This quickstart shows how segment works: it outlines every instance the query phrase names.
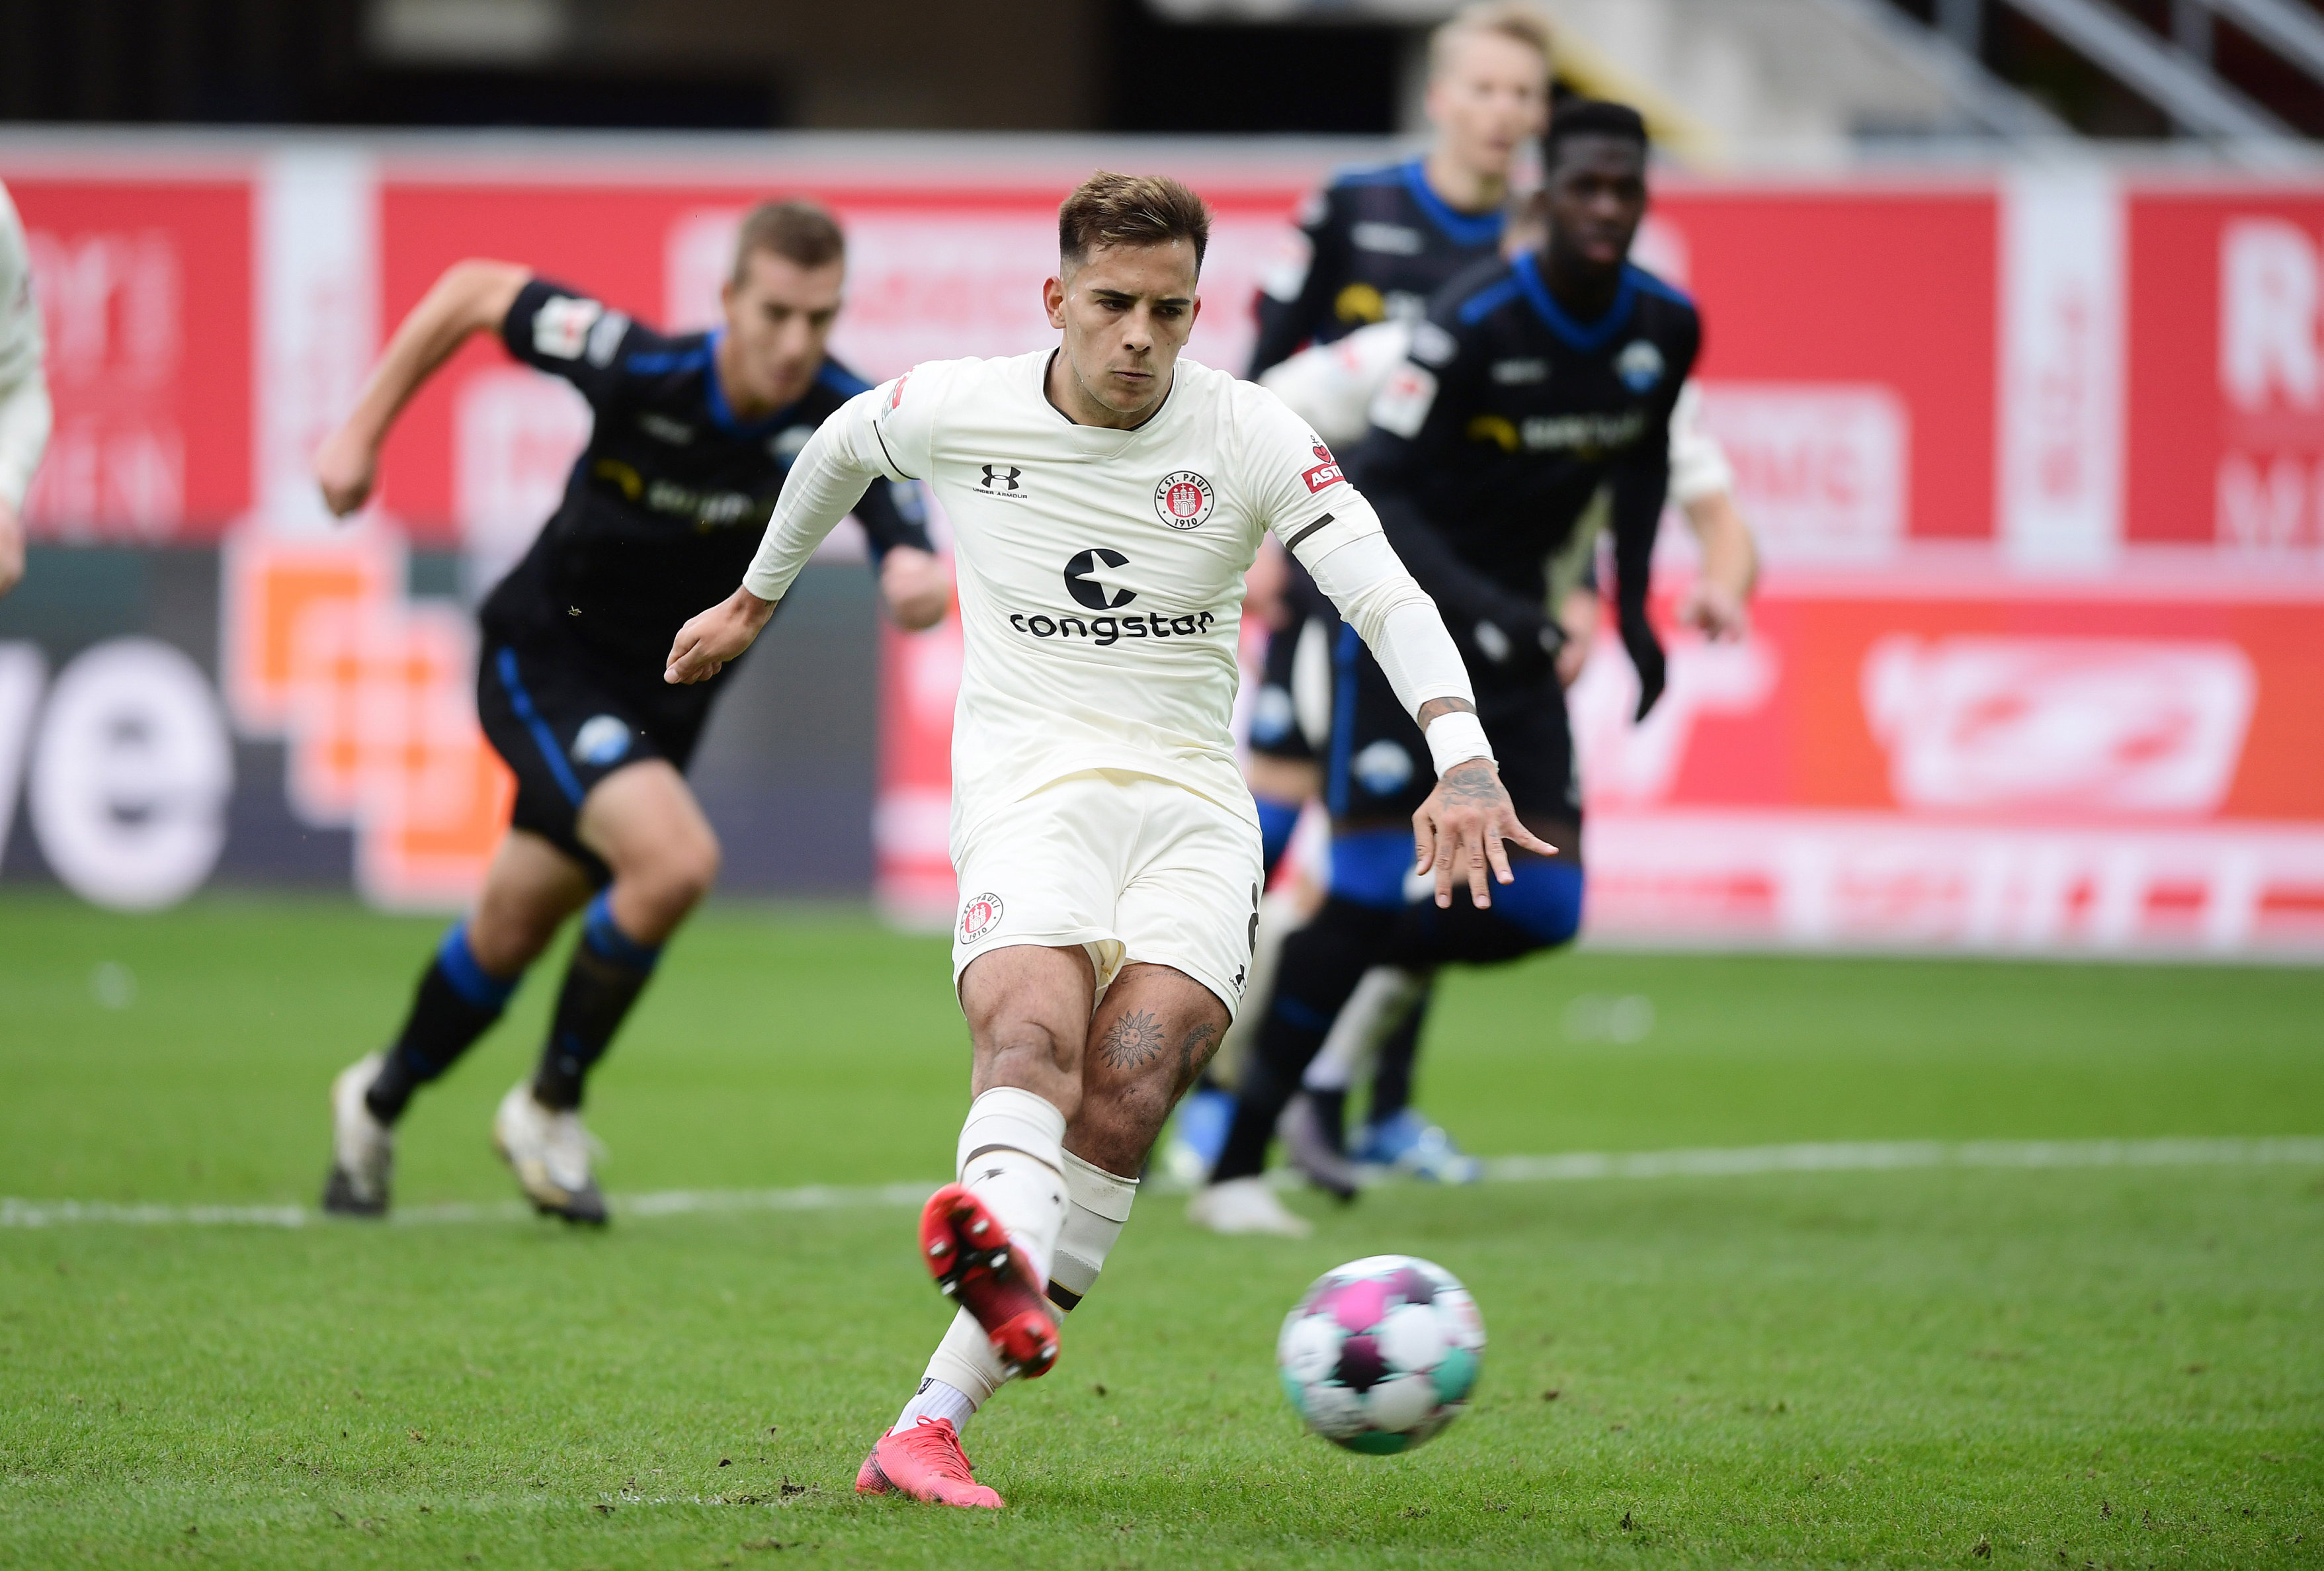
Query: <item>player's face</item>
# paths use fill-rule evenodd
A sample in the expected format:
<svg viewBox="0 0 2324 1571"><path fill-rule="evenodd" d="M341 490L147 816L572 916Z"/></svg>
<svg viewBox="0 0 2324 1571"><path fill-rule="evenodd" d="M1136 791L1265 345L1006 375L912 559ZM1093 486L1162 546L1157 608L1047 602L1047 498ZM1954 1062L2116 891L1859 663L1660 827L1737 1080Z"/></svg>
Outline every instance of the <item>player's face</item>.
<svg viewBox="0 0 2324 1571"><path fill-rule="evenodd" d="M1548 247L1560 262L1588 271L1607 272L1618 267L1627 257L1646 206L1645 150L1625 137L1591 134L1576 136L1559 143L1555 164L1547 172L1545 193L1550 232Z"/></svg>
<svg viewBox="0 0 2324 1571"><path fill-rule="evenodd" d="M721 292L727 330L718 368L728 398L742 411L766 411L793 403L807 392L825 356L827 340L841 305L844 274L844 261L807 269L768 250L754 250L746 256L741 279L729 281Z"/></svg>
<svg viewBox="0 0 2324 1571"><path fill-rule="evenodd" d="M1479 174L1506 180L1516 149L1545 128L1548 101L1546 70L1541 54L1518 41L1495 33L1468 33L1452 39L1443 65L1429 84L1425 107L1443 152L1456 162Z"/></svg>
<svg viewBox="0 0 2324 1571"><path fill-rule="evenodd" d="M1176 240L1162 245L1101 246L1045 282L1044 294L1051 325L1063 330L1063 352L1082 394L1115 416L1135 418L1151 411L1167 393L1174 365L1188 338L1199 310L1196 260L1191 242Z"/></svg>

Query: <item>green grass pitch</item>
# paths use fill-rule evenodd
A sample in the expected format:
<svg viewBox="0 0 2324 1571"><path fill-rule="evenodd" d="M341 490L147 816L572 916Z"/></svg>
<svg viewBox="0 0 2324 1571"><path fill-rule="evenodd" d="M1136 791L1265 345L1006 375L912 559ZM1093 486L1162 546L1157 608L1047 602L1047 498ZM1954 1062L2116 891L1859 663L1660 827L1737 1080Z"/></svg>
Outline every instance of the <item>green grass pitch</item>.
<svg viewBox="0 0 2324 1571"><path fill-rule="evenodd" d="M1303 1243L1216 1239L1188 1229L1179 1197L1148 1196L1047 1379L1005 1392L969 1431L970 1452L1011 1510L959 1514L852 1494L860 1455L909 1389L946 1313L914 1262L910 1210L893 1206L627 1217L600 1235L505 1217L405 1225L0 1227L0 1566L2324 1566L2324 1167L2294 1164L2024 1170L1947 1169L1382 1188L1344 1212L1302 1197L1318 1232ZM1646 1151L1793 1141L2324 1135L2324 975L2313 971L1582 954L1449 980L1423 1069L1423 1104L1486 1153ZM21 892L0 900L0 1196L172 1205L311 1204L323 1171L328 1077L389 1030L436 929L333 902L213 897L171 915L130 920ZM965 1099L965 1049L939 942L888 935L858 913L724 908L687 931L592 1093L614 1194L940 1178ZM1492 1335L1477 1404L1445 1437L1406 1458L1358 1458L1301 1433L1274 1383L1271 1345L1281 1316L1313 1276L1349 1257L1391 1249L1435 1258L1475 1289ZM530 1060L555 975L544 966L503 1027L405 1121L398 1200L412 1207L509 1197L485 1134L492 1104ZM1650 997L1655 1023L1643 1041L1572 1040L1563 1024L1581 995Z"/></svg>

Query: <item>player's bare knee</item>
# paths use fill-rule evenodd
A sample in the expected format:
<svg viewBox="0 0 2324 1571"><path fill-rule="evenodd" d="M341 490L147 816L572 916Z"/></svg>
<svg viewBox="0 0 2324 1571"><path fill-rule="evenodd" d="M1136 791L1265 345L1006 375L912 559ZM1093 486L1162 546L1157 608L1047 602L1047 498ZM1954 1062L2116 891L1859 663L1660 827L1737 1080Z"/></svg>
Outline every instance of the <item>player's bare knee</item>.
<svg viewBox="0 0 2324 1571"><path fill-rule="evenodd" d="M1038 1021L1020 1018L989 1022L972 1031L974 1049L973 1085L977 1092L1005 1086L1029 1090L1054 1103L1070 1118L1078 1114L1082 1102L1079 1047Z"/></svg>
<svg viewBox="0 0 2324 1571"><path fill-rule="evenodd" d="M628 868L618 870L622 881L632 886L638 903L651 910L662 920L674 924L699 903L715 884L722 858L716 840L706 834L674 836Z"/></svg>

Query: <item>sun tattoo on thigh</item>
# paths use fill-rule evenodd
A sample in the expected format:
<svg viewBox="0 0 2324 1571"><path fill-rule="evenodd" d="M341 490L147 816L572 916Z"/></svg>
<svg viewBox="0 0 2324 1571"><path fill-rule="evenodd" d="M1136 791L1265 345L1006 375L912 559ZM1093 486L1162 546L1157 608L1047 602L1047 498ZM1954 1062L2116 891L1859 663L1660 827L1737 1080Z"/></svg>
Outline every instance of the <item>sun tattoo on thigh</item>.
<svg viewBox="0 0 2324 1571"><path fill-rule="evenodd" d="M1151 1063L1164 1049L1164 1031L1151 1011L1138 1010L1125 1012L1109 1027L1099 1045L1100 1053L1109 1067L1120 1070L1137 1070Z"/></svg>

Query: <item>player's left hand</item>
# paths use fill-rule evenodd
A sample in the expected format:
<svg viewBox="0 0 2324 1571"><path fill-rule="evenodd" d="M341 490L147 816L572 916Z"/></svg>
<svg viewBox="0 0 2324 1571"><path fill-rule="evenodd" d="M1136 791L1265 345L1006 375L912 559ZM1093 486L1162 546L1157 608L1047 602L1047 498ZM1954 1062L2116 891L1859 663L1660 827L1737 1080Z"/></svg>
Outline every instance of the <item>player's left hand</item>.
<svg viewBox="0 0 2324 1571"><path fill-rule="evenodd" d="M1739 640L1748 633L1748 609L1744 598L1729 587L1705 576L1698 577L1682 602L1678 614L1681 624L1697 628L1711 642Z"/></svg>
<svg viewBox="0 0 2324 1571"><path fill-rule="evenodd" d="M1537 837L1520 821L1490 760L1474 757L1454 766L1442 776L1429 797L1415 813L1416 871L1434 870L1436 905L1450 908L1454 877L1465 873L1474 906L1483 910L1491 904L1487 870L1489 865L1493 881L1507 884L1513 880L1504 841L1544 855L1554 855L1556 848Z"/></svg>
<svg viewBox="0 0 2324 1571"><path fill-rule="evenodd" d="M941 558L914 547L899 545L890 549L880 564L880 589L892 620L905 631L920 631L941 622L950 608L952 587L950 577Z"/></svg>
<svg viewBox="0 0 2324 1571"><path fill-rule="evenodd" d="M726 601L689 619L678 633L666 665L665 681L675 686L707 680L746 650L771 616L778 602L762 599L740 587Z"/></svg>

